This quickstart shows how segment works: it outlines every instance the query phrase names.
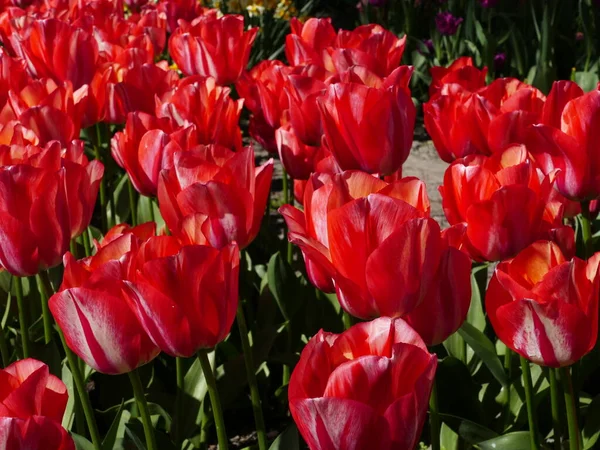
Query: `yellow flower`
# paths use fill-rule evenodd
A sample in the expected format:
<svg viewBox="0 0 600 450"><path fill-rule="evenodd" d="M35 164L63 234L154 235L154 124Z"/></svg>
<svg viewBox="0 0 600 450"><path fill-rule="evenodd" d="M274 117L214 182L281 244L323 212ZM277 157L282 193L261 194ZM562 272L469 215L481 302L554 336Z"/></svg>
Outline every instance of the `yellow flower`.
<svg viewBox="0 0 600 450"><path fill-rule="evenodd" d="M249 17L257 17L261 16L264 12L265 9L264 6L253 4L254 5L249 5L246 7Z"/></svg>

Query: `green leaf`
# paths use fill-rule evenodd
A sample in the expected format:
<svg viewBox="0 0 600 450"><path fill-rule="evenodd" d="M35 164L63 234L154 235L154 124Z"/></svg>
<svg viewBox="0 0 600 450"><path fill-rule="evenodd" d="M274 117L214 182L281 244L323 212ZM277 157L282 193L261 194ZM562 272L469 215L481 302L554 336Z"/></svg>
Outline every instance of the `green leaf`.
<svg viewBox="0 0 600 450"><path fill-rule="evenodd" d="M114 450L115 444L121 424L121 418L125 403L123 399L120 405L109 429L102 442L102 450Z"/></svg>
<svg viewBox="0 0 600 450"><path fill-rule="evenodd" d="M530 441L530 436L529 432L521 431L506 434L480 443L475 447L481 450L499 450L503 449L518 450L530 450L531 446Z"/></svg>
<svg viewBox="0 0 600 450"><path fill-rule="evenodd" d="M495 351L495 348L491 341L480 331L468 322L465 322L462 327L458 330L459 333L476 354L484 363L488 368L494 377L505 387L508 383L508 382L504 368Z"/></svg>
<svg viewBox="0 0 600 450"><path fill-rule="evenodd" d="M477 266L473 268L471 276L472 297L471 302L467 317L467 322L468 322L480 331L484 332L486 325L485 315L483 311L483 304L487 281L488 269L488 265L487 264Z"/></svg>
<svg viewBox="0 0 600 450"><path fill-rule="evenodd" d="M574 76L576 82L585 92L589 92L595 90L599 81L598 74L593 72L575 72Z"/></svg>
<svg viewBox="0 0 600 450"><path fill-rule="evenodd" d="M276 252L270 259L268 264L267 273L268 286L279 307L284 317L288 322L293 315L297 310L299 302L295 301L297 297L300 287L295 274L289 264L285 261L280 252Z"/></svg>
<svg viewBox="0 0 600 450"><path fill-rule="evenodd" d="M285 429L277 438L272 444L269 448L269 450L299 450L300 447L298 431L294 423Z"/></svg>
<svg viewBox="0 0 600 450"><path fill-rule="evenodd" d="M94 450L94 446L93 445L90 441L83 437L75 433L71 433L71 437L72 437L75 444L75 448L78 450Z"/></svg>
<svg viewBox="0 0 600 450"><path fill-rule="evenodd" d="M481 386L474 381L466 365L457 359L452 357L445 357L438 365L436 376L436 382L438 387L439 405L439 412L449 416L443 420L457 433L462 419L467 419L473 422L478 422L482 421L486 415L486 411L484 411L478 397Z"/></svg>
<svg viewBox="0 0 600 450"><path fill-rule="evenodd" d="M449 427L446 424L442 423L440 434L440 444L442 450L457 450L458 446L459 436Z"/></svg>
<svg viewBox="0 0 600 450"><path fill-rule="evenodd" d="M143 428L140 422L133 421L126 424L125 429L127 437L130 439L138 450L147 450L144 440L140 437L143 436Z"/></svg>
<svg viewBox="0 0 600 450"><path fill-rule="evenodd" d="M584 450L593 449L600 438L600 394L594 398L589 406L588 406L585 418L585 424L582 431L583 437Z"/></svg>

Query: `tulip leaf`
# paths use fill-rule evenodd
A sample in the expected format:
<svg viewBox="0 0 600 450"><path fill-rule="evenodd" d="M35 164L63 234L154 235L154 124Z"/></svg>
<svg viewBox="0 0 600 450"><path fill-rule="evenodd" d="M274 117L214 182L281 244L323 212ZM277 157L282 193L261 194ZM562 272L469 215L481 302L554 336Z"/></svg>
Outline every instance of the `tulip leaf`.
<svg viewBox="0 0 600 450"><path fill-rule="evenodd" d="M75 433L71 433L71 438L72 436L75 446L76 450L94 450L94 447L92 443L87 439L86 438Z"/></svg>
<svg viewBox="0 0 600 450"><path fill-rule="evenodd" d="M484 296L486 290L488 275L488 263L473 267L471 278L472 294L471 304L467 316L467 321L477 329L483 332L486 326L486 321L483 309Z"/></svg>
<svg viewBox="0 0 600 450"><path fill-rule="evenodd" d="M507 377L502 364L495 351L495 348L492 342L479 330L466 321L458 331L461 336L473 350L478 357L483 361L497 381L504 386L508 385Z"/></svg>
<svg viewBox="0 0 600 450"><path fill-rule="evenodd" d="M440 417L447 423L459 424L455 429L458 435L470 444L474 444L497 437L499 434L484 426L463 418L457 417L450 414L440 414Z"/></svg>
<svg viewBox="0 0 600 450"><path fill-rule="evenodd" d="M152 222L153 220L157 225L157 230L164 228L165 224L160 212L157 202L149 197L144 196L140 196L137 205L137 219L138 223Z"/></svg>
<svg viewBox="0 0 600 450"><path fill-rule="evenodd" d="M282 314L286 321L289 321L298 308L299 304L297 300L298 295L298 291L302 289L298 282L294 271L281 255L278 251L269 260L267 271L268 286L280 309Z"/></svg>
<svg viewBox="0 0 600 450"><path fill-rule="evenodd" d="M122 425L121 418L125 403L123 399L117 411L117 412L109 429L102 442L102 450L112 450L114 449L119 430Z"/></svg>
<svg viewBox="0 0 600 450"><path fill-rule="evenodd" d="M460 425L460 421L464 418L474 422L480 421L487 415L479 401L478 394L481 388L479 384L474 381L466 365L456 358L450 356L443 359L438 365L436 376L436 381L438 389L439 403L439 412L450 416L446 422L456 433ZM455 421L452 417L456 417Z"/></svg>
<svg viewBox="0 0 600 450"><path fill-rule="evenodd" d="M275 440L268 449L271 450L299 450L300 446L299 441L299 436L298 431L294 423L285 429Z"/></svg>
<svg viewBox="0 0 600 450"><path fill-rule="evenodd" d="M174 418L174 420L181 420L185 436L191 435L201 416L201 405L207 393L207 387L200 363L199 359L196 357L186 373L184 377L183 408L185 412L184 417L180 418ZM211 351L208 355L210 363L214 368L215 360L215 352Z"/></svg>
<svg viewBox="0 0 600 450"><path fill-rule="evenodd" d="M475 446L480 450L496 450L500 449L521 450L529 450L531 447L529 431L520 431L506 434L480 443Z"/></svg>
<svg viewBox="0 0 600 450"><path fill-rule="evenodd" d="M459 437L457 433L456 433L448 426L444 423L442 423L440 435L440 440L441 450L457 450L458 448Z"/></svg>
<svg viewBox="0 0 600 450"><path fill-rule="evenodd" d="M597 395L592 401L587 410L585 417L585 424L582 431L583 435L583 440L584 450L594 449L600 437L600 395Z"/></svg>

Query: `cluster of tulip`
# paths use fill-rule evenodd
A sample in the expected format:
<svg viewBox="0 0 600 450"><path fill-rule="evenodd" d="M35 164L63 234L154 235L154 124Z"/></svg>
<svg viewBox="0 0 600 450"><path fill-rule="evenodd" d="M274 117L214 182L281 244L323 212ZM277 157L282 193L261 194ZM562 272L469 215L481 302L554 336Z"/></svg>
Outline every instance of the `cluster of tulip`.
<svg viewBox="0 0 600 450"><path fill-rule="evenodd" d="M268 448L254 355L257 350L239 294L245 273L252 270L248 248L259 234L270 197L274 160L258 166L240 126L243 106L250 112L248 134L282 161L284 204L279 210L285 220L288 240L300 248L287 247L287 264L303 260L308 279L321 293L334 294L346 317L347 330L338 335L321 330L307 342L291 375L288 362L283 370L291 414L310 449L413 449L419 444L431 396L431 446L439 450L440 425L435 378L438 356L431 352L463 326L472 305L471 263L498 262L485 297L486 314L506 348L537 364L559 369L569 398L569 367L594 348L598 331L599 254L593 255L590 218L600 191L594 159L594 124L600 110L600 91L586 94L572 82L557 82L548 96L514 79L498 79L486 87L485 74L466 59L433 71L430 101L424 106L425 124L442 159L450 163L440 190L449 227L443 230L432 217L424 182L401 174L412 145L416 114L409 87L412 67L400 65L406 40L375 24L336 32L328 19L291 20L285 46L286 63L269 59L246 71L257 28L245 29L243 17L199 7L196 1L169 0L152 3L99 0L88 2L43 0L2 9L0 25L0 268L11 275L8 296L16 297L19 328L12 339L0 328L3 369L0 373L0 449L72 449L76 445L61 423L66 424L67 387L41 362L33 360L31 315L23 291L28 276L37 278L45 345L60 339L75 389L77 444L110 449L118 433L120 412L103 444L86 384L90 372L129 375L148 450L160 449L139 369L164 354L176 359L177 397L167 437L170 446L195 445L184 432L184 366L197 354L208 393L219 447L226 450L228 442L211 351L229 336L236 318L256 425L259 450ZM575 257L575 232L567 222L581 212L586 261ZM532 448L539 448L530 383L525 381ZM571 449L579 448L575 402L567 403ZM116 203L116 189L128 192L129 208L125 215ZM149 204L151 222L138 221L142 202ZM203 415L199 425L206 431L212 424ZM56 267L63 281L51 280ZM522 360L526 380L530 364Z"/></svg>

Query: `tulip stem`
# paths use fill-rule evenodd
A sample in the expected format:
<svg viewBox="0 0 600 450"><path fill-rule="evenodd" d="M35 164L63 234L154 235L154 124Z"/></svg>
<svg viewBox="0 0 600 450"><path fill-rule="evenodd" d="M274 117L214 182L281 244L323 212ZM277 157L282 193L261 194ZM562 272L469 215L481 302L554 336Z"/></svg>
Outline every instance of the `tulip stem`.
<svg viewBox="0 0 600 450"><path fill-rule="evenodd" d="M181 438L183 413L184 379L185 381L184 372L184 359L180 357L176 357L176 381L177 387L175 411L175 419L173 423L174 427L174 437L177 448L179 448L182 440Z"/></svg>
<svg viewBox="0 0 600 450"><path fill-rule="evenodd" d="M435 379L433 381L429 405L430 407L430 430L431 446L432 450L440 450L441 447L440 442L441 424L439 414L439 407L438 394L437 383Z"/></svg>
<svg viewBox="0 0 600 450"><path fill-rule="evenodd" d="M130 178L128 178L128 188L129 202L131 222L132 226L136 226L137 224L137 214L135 198L135 193L133 185Z"/></svg>
<svg viewBox="0 0 600 450"><path fill-rule="evenodd" d="M581 221L582 225L582 235L584 243L585 249L585 257L588 258L592 256L594 252L593 249L592 223L590 211L590 201L581 201L582 219Z"/></svg>
<svg viewBox="0 0 600 450"><path fill-rule="evenodd" d="M282 175L284 204L293 204L293 203L290 197L290 193L288 176L286 170L282 165L282 170L283 174ZM291 265L293 258L293 250L292 243L288 241L287 244L287 263Z"/></svg>
<svg viewBox="0 0 600 450"><path fill-rule="evenodd" d="M216 380L206 350L202 349L198 351L198 356L208 389L217 433L219 450L228 450L228 442L220 399L218 393Z"/></svg>
<svg viewBox="0 0 600 450"><path fill-rule="evenodd" d="M549 379L551 391L551 403L552 417L554 433L554 448L557 450L561 450L561 438L562 432L561 428L560 411L559 407L560 403L559 396L559 388L555 369L549 367Z"/></svg>
<svg viewBox="0 0 600 450"><path fill-rule="evenodd" d="M521 367L527 408L527 413L530 432L530 440L531 450L539 450L540 446L535 412L533 386L529 363L529 361L522 356L520 356Z"/></svg>
<svg viewBox="0 0 600 450"><path fill-rule="evenodd" d="M138 369L135 369L128 373L133 390L136 402L141 418L144 430L147 450L156 450L158 449L149 411L148 404L145 396L144 389L139 374Z"/></svg>
<svg viewBox="0 0 600 450"><path fill-rule="evenodd" d="M506 402L504 412L504 429L507 429L510 424L511 416L511 390L512 368L512 351L507 347L505 348L504 363L504 367L506 371L508 380L507 385L503 388L506 389L506 394L505 398Z"/></svg>
<svg viewBox="0 0 600 450"><path fill-rule="evenodd" d="M4 327L3 328L1 317L0 319L0 352L2 360L2 367L5 368L9 365L10 361L10 355L6 338ZM7 307L8 309L11 299L11 293L9 288L7 300Z"/></svg>
<svg viewBox="0 0 600 450"><path fill-rule="evenodd" d="M85 229L82 235L84 250L85 256L87 257L91 256L91 245L89 233L89 228Z"/></svg>
<svg viewBox="0 0 600 450"><path fill-rule="evenodd" d="M100 182L99 192L99 196L101 207L101 217L102 231L106 233L107 229L108 223L106 203L106 189L105 178L103 177ZM95 159L99 161L103 161L102 160L100 152L100 148L102 143L101 134L99 124L96 124L96 131L97 141L94 147L94 151Z"/></svg>
<svg viewBox="0 0 600 450"><path fill-rule="evenodd" d="M577 419L577 414L576 399L574 395L573 384L571 376L571 372L569 367L564 367L560 369L560 378L563 388L567 414L567 418L569 438L569 450L580 450L580 436Z"/></svg>
<svg viewBox="0 0 600 450"><path fill-rule="evenodd" d="M53 322L48 303L50 296L53 291L48 275L47 271L42 271L36 276L37 280L37 284L41 299L42 310L45 342L47 344L51 342L52 338L52 330Z"/></svg>
<svg viewBox="0 0 600 450"><path fill-rule="evenodd" d="M238 305L237 314L237 322L240 334L248 382L250 390L253 411L258 439L258 445L260 450L267 450L267 442L265 426L257 380L255 370L256 370L253 355L248 336L248 330L241 300Z"/></svg>
<svg viewBox="0 0 600 450"><path fill-rule="evenodd" d="M58 333L62 343L76 388L88 427L94 450L101 450L101 439L98 430L90 400L86 389L82 373L80 370L77 358L68 346L61 329L57 326Z"/></svg>
<svg viewBox="0 0 600 450"><path fill-rule="evenodd" d="M14 281L17 300L18 311L20 328L23 351L23 357L28 358L30 354L29 329L23 296L22 282L21 277L13 276L13 281Z"/></svg>

